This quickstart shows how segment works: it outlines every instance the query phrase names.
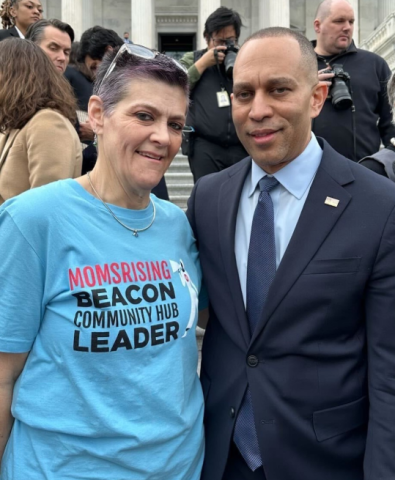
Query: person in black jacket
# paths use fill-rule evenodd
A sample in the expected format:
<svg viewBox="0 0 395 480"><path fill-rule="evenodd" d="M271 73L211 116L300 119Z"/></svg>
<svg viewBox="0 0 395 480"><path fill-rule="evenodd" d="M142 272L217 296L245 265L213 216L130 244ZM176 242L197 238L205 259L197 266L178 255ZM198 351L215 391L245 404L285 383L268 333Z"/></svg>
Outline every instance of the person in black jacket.
<svg viewBox="0 0 395 480"><path fill-rule="evenodd" d="M25 38L28 27L42 18L43 10L40 0L6 0L1 4L0 11L0 18L2 22L3 30L0 30L0 41L10 37Z"/></svg>
<svg viewBox="0 0 395 480"><path fill-rule="evenodd" d="M204 31L204 37L207 43L207 49L186 53L180 62L188 69L191 91L191 105L187 119L187 124L195 129L193 140L190 144L188 155L190 165L195 182L201 177L207 174L219 171L236 163L247 155L236 134L231 113L230 97L233 87L233 80L227 75L224 64L228 44L237 46L242 22L239 14L233 10L225 7L220 7L207 18Z"/></svg>
<svg viewBox="0 0 395 480"><path fill-rule="evenodd" d="M76 96L79 110L86 112L88 111L88 105L89 99L93 92L93 80L89 70L88 69L85 64L78 61L79 49L80 42L77 41L72 43L69 63L64 74L67 79L73 88L75 96Z"/></svg>
<svg viewBox="0 0 395 480"><path fill-rule="evenodd" d="M330 88L328 98L320 115L315 120L313 124L313 133L324 138L341 154L352 160L357 161L379 150L381 141L386 147L395 135L395 128L392 122L392 116L386 93L386 86L391 74L390 70L384 59L374 53L356 48L352 39L354 26L354 12L347 0L325 0L318 8L314 25L317 36L317 41L313 43L317 55L320 81L327 81L329 85L344 81L343 88L349 92L350 100L347 108L341 109L334 105L334 88ZM340 65L343 71L350 76L349 80L337 76L335 81L333 73L324 73L324 71L336 69L335 65Z"/></svg>
<svg viewBox="0 0 395 480"><path fill-rule="evenodd" d="M64 75L71 85L73 89L78 105L77 115L78 119L78 131L83 147L83 153L82 176L93 169L97 159L97 151L93 142L94 136L92 128L88 119L88 106L89 100L93 92L93 80L90 71L85 64L78 61L79 49L80 42L73 42L71 49L70 60L69 64L66 69Z"/></svg>

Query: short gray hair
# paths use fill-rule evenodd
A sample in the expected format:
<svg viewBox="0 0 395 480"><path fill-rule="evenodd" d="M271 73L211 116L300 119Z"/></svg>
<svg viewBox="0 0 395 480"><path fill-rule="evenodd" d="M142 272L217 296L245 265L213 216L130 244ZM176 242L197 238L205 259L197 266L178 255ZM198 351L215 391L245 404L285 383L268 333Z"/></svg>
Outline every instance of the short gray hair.
<svg viewBox="0 0 395 480"><path fill-rule="evenodd" d="M269 38L291 37L298 42L301 54L301 63L305 69L306 73L313 83L318 83L318 67L317 58L311 42L301 33L292 29L283 27L269 27L257 31L247 38L243 44L243 46L250 41Z"/></svg>
<svg viewBox="0 0 395 480"><path fill-rule="evenodd" d="M103 58L102 62L98 69L94 85L93 94L98 96L102 99L104 114L110 116L113 112L117 104L127 96L131 81L135 79L140 80L145 80L150 79L160 81L168 85L181 88L186 96L188 103L189 89L188 74L178 67L174 60L163 54L158 54L155 58L147 59L131 54L126 51L122 53L116 61L116 65L112 72L106 77L107 71L113 60L117 57L118 48L107 52Z"/></svg>
<svg viewBox="0 0 395 480"><path fill-rule="evenodd" d="M323 0L319 5L316 12L315 18L321 21L325 20L330 14L333 1L334 0Z"/></svg>
<svg viewBox="0 0 395 480"><path fill-rule="evenodd" d="M331 14L333 4L338 2L340 0L323 0L319 5L317 9L315 18L322 22L323 21ZM349 4L352 8L352 6L349 1L350 0L345 0L345 2Z"/></svg>

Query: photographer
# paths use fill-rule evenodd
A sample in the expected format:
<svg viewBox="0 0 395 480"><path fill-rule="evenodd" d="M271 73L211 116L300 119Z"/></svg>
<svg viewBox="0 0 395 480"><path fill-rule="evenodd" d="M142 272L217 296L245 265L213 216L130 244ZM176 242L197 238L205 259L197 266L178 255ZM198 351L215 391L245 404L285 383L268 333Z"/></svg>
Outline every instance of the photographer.
<svg viewBox="0 0 395 480"><path fill-rule="evenodd" d="M382 140L384 146L389 145L391 138L395 136L395 128L392 122L392 116L386 93L386 84L392 73L384 59L374 53L356 48L352 40L354 27L354 10L346 0L326 0L319 5L314 23L317 41L312 42L318 59L319 79L328 83L329 95L320 114L313 123L313 133L324 138L340 153L350 159L357 161L378 151Z"/></svg>
<svg viewBox="0 0 395 480"><path fill-rule="evenodd" d="M208 17L205 24L204 35L207 45L207 49L186 53L180 61L188 70L191 92L191 106L187 119L187 125L192 126L194 130L193 137L189 142L188 158L195 182L204 175L222 170L232 165L247 155L236 134L232 119L230 100L230 95L233 89L232 68L238 49L238 41L242 24L239 14L233 10L225 7L220 7Z"/></svg>

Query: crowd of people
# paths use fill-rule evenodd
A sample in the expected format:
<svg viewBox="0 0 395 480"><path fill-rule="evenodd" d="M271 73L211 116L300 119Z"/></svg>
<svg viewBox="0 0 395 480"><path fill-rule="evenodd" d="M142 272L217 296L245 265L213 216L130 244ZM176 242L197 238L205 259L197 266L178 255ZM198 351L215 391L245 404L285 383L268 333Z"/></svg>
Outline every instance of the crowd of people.
<svg viewBox="0 0 395 480"><path fill-rule="evenodd" d="M0 480L62 480L393 480L395 476L395 390L393 380L395 365L395 129L391 114L395 99L395 78L383 58L357 48L353 42L354 10L347 0L325 0L319 4L314 23L317 38L312 43L298 31L276 26L256 31L239 46L242 19L236 11L221 6L207 18L204 31L206 49L186 53L180 61L131 41L127 31L122 38L113 31L96 25L84 32L77 43L71 26L57 19L44 19L40 0L5 0L0 9L0 200ZM196 184L189 199L187 214L169 201L164 175L183 143ZM206 328L199 379L195 326Z"/></svg>

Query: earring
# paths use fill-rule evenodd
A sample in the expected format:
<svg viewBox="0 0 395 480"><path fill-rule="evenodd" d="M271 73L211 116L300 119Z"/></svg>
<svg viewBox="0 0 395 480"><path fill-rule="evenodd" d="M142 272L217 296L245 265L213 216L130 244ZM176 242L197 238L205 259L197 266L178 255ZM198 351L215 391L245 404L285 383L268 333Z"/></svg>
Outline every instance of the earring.
<svg viewBox="0 0 395 480"><path fill-rule="evenodd" d="M98 140L96 132L94 130L94 137L93 144L95 147L96 148L97 148Z"/></svg>

